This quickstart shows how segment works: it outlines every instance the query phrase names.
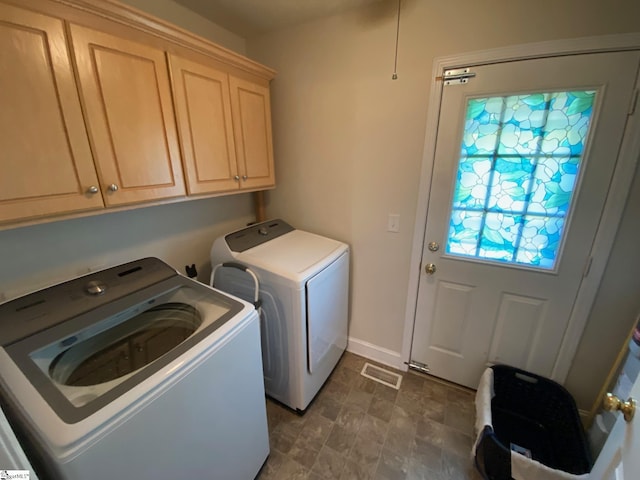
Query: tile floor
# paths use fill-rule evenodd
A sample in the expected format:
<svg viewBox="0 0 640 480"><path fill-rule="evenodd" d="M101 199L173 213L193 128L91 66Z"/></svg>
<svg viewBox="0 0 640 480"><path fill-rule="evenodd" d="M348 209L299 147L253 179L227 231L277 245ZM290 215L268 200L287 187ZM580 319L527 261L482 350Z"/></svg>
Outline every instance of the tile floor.
<svg viewBox="0 0 640 480"><path fill-rule="evenodd" d="M474 392L414 372L404 373L400 391L393 389L359 375L366 360L347 351L323 388L302 417L268 398L267 403L271 453L258 476L257 480L286 479L345 479L349 480L374 479L421 479L438 480L461 479L477 480L481 478L474 469L470 455L475 415L474 404Z"/></svg>

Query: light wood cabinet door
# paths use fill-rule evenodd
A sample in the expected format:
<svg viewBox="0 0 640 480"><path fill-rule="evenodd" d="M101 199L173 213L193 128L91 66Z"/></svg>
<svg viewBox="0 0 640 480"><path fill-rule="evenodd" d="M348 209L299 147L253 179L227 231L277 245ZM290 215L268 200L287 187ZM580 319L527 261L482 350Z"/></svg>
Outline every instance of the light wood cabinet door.
<svg viewBox="0 0 640 480"><path fill-rule="evenodd" d="M97 189L95 194L88 193L89 187L98 185L90 147L83 119L61 20L6 5L0 5L0 222L103 207L102 197Z"/></svg>
<svg viewBox="0 0 640 480"><path fill-rule="evenodd" d="M106 204L112 206L179 196L185 194L166 59L163 51L130 40L71 24L70 29L72 42L80 83L80 89L87 117L89 132L94 148L94 153Z"/></svg>
<svg viewBox="0 0 640 480"><path fill-rule="evenodd" d="M182 155L188 193L193 194L212 193L239 189L239 181L233 134L228 74L207 66L170 54L169 58L178 127L181 141Z"/></svg>
<svg viewBox="0 0 640 480"><path fill-rule="evenodd" d="M275 179L273 158L270 96L268 86L255 83L230 75L229 77L235 141L241 188L267 188L275 185Z"/></svg>

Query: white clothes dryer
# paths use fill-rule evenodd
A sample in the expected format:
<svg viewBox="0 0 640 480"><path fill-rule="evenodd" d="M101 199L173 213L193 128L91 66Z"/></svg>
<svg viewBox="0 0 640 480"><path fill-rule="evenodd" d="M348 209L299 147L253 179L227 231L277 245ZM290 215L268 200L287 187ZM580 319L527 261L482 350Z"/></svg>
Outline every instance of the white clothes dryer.
<svg viewBox="0 0 640 480"><path fill-rule="evenodd" d="M5 303L0 306L0 399L17 436L41 478L73 480L125 478L215 478L244 480L255 477L269 453L268 433L261 363L259 320L252 305L184 277L158 259L147 258L87 275Z"/></svg>
<svg viewBox="0 0 640 480"><path fill-rule="evenodd" d="M349 248L347 244L311 233L295 229L282 220L271 220L236 231L216 239L211 250L212 267L222 264L231 268L216 268L213 282L215 287L253 302L254 280L242 269L249 268L258 278L261 315L262 348L265 390L268 395L293 409L304 411L330 375L346 348L347 342L349 290Z"/></svg>

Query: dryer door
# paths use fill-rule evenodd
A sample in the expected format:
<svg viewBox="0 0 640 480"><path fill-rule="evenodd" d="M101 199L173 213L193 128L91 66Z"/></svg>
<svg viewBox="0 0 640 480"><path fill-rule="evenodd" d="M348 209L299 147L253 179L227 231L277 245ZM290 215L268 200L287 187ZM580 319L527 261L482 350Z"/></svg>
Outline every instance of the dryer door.
<svg viewBox="0 0 640 480"><path fill-rule="evenodd" d="M348 308L349 255L347 251L332 263L306 282L307 326L307 341L308 371L312 375L329 351L336 349L344 352L347 342Z"/></svg>

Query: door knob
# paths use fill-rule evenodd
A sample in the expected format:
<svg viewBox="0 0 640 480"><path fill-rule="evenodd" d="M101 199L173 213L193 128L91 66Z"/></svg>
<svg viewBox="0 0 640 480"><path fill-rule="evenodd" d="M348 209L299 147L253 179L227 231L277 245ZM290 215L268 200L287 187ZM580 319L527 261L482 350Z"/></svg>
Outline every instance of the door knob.
<svg viewBox="0 0 640 480"><path fill-rule="evenodd" d="M236 182L239 182L240 178L238 175L236 175L233 177Z"/></svg>
<svg viewBox="0 0 640 480"><path fill-rule="evenodd" d="M110 184L108 188L111 192L115 192L118 191L119 188L118 185L114 184Z"/></svg>
<svg viewBox="0 0 640 480"><path fill-rule="evenodd" d="M437 242L429 242L428 247L428 248L431 252L435 252L438 251L440 246L439 245Z"/></svg>
<svg viewBox="0 0 640 480"><path fill-rule="evenodd" d="M630 422L633 418L635 413L636 407L636 401L632 398L630 398L626 401L622 401L616 396L610 393L606 393L603 402L603 408L608 411L622 411L625 421Z"/></svg>
<svg viewBox="0 0 640 480"><path fill-rule="evenodd" d="M426 274L431 275L433 275L436 271L436 265L432 263L430 263L425 265L425 270Z"/></svg>
<svg viewBox="0 0 640 480"><path fill-rule="evenodd" d="M90 194L95 194L99 192L99 190L97 186L93 185L89 187L88 186L87 193Z"/></svg>

